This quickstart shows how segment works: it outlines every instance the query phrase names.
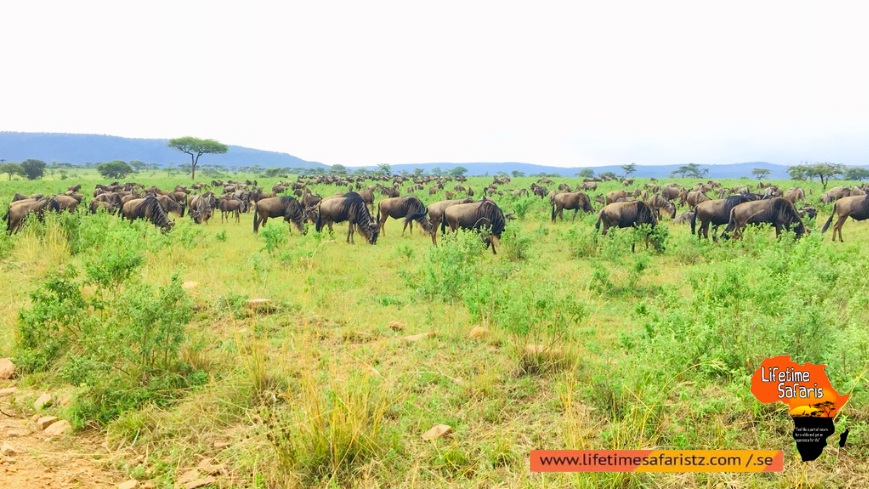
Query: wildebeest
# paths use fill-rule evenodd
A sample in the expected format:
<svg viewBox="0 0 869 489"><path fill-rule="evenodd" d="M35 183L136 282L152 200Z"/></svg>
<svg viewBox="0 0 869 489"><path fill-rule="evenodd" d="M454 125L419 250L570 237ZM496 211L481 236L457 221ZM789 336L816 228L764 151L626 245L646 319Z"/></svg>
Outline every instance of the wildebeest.
<svg viewBox="0 0 869 489"><path fill-rule="evenodd" d="M730 214L729 222L722 236L726 238L732 234L734 238L738 237L747 224L772 224L775 228L777 238L781 233L782 228L792 230L798 238L807 233L807 230L799 216L797 211L793 204L781 197L747 202L734 206Z"/></svg>
<svg viewBox="0 0 869 489"><path fill-rule="evenodd" d="M788 190L784 193L784 197L789 201L794 204L801 200L805 200L805 194L803 188L795 187L797 188L792 188Z"/></svg>
<svg viewBox="0 0 869 489"><path fill-rule="evenodd" d="M564 192L556 194L550 199L551 207L551 218L553 223L556 222L556 218L560 216L563 221L563 209L574 210L573 220L575 221L576 216L579 210L586 212L595 212L592 206L588 195L582 192Z"/></svg>
<svg viewBox="0 0 869 489"><path fill-rule="evenodd" d="M230 214L235 217L237 223L240 223L240 213L245 212L246 208L244 201L233 198L229 198L225 199L219 199L217 208L221 211L221 222L228 221L230 220Z"/></svg>
<svg viewBox="0 0 869 489"><path fill-rule="evenodd" d="M23 226L26 219L29 215L34 214L41 220L46 210L50 211L59 212L60 206L57 201L52 198L42 198L38 199L25 199L12 202L9 207L3 219L6 221L7 233L14 233L20 231Z"/></svg>
<svg viewBox="0 0 869 489"><path fill-rule="evenodd" d="M428 216L432 224L433 228L432 236L433 244L436 244L437 229L442 227L441 226L445 209L454 205L472 203L475 201L466 197L466 199L457 199L441 201L430 204L427 208L428 212Z"/></svg>
<svg viewBox="0 0 869 489"><path fill-rule="evenodd" d="M676 208L674 204L663 197L660 193L656 193L648 203L655 214L657 220L661 221L661 209L664 209L669 215L671 219L675 219L676 215Z"/></svg>
<svg viewBox="0 0 869 489"><path fill-rule="evenodd" d="M168 194L154 196L160 203L165 213L173 212L179 215L179 217L184 217L184 207L180 204L169 194Z"/></svg>
<svg viewBox="0 0 869 489"><path fill-rule="evenodd" d="M820 200L824 203L829 203L834 202L842 198L847 197L851 195L851 189L844 187L835 187L820 196Z"/></svg>
<svg viewBox="0 0 869 489"><path fill-rule="evenodd" d="M54 196L53 199L56 200L62 211L76 212L75 211L80 201L75 198L71 196L59 194Z"/></svg>
<svg viewBox="0 0 869 489"><path fill-rule="evenodd" d="M616 202L627 200L628 196L627 190L621 190L613 191L606 193L604 203L607 205Z"/></svg>
<svg viewBox="0 0 869 489"><path fill-rule="evenodd" d="M432 222L428 219L426 206L416 197L411 195L402 197L383 199L378 205L377 220L380 234L385 235L384 228L386 220L390 217L396 219L405 218L402 234L402 236L409 225L412 235L412 222L416 220L426 233L432 233Z"/></svg>
<svg viewBox="0 0 869 489"><path fill-rule="evenodd" d="M290 222L295 226L300 233L305 233L304 222L307 217L304 208L300 202L291 196L284 196L282 197L273 197L262 199L255 203L253 222L253 229L256 234L261 224L263 227L269 218L283 217L285 221Z"/></svg>
<svg viewBox="0 0 869 489"><path fill-rule="evenodd" d="M478 231L483 230L488 230L488 235L484 237L487 249L490 245L494 254L496 254L496 247L506 226L506 221L503 211L492 201L487 199L482 201L448 206L444 211L443 219L441 223L441 231L445 234L447 224L453 232L459 229L465 229Z"/></svg>
<svg viewBox="0 0 869 489"><path fill-rule="evenodd" d="M693 216L691 219L691 234L697 234L698 238L702 237L708 239L708 231L710 224L713 226L713 239L715 239L715 235L719 226L728 224L731 210L737 205L747 202L756 200L746 195L735 195L724 199L709 200L702 202L695 207ZM700 229L696 232L696 221L700 220Z"/></svg>
<svg viewBox="0 0 869 489"><path fill-rule="evenodd" d="M684 212L677 217L674 221L675 224L689 224L696 213L692 211L687 211L689 212Z"/></svg>
<svg viewBox="0 0 869 489"><path fill-rule="evenodd" d="M379 233L377 221L371 215L363 198L357 192L349 192L344 195L325 199L320 202L317 213L316 228L317 232L321 231L326 224L332 232L332 224L348 220L348 231L347 242L354 243L353 236L356 226L370 244L375 244Z"/></svg>
<svg viewBox="0 0 869 489"><path fill-rule="evenodd" d="M622 228L631 227L637 227L644 224L649 224L653 229L657 224L657 220L653 211L649 205L642 201L633 201L629 202L617 202L606 205L600 212L595 225L595 229L600 229L602 223L603 227L601 234L605 236L609 228L614 227ZM632 243L631 251L635 251L635 243ZM648 247L648 234L646 240ZM655 243L656 248L659 246Z"/></svg>
<svg viewBox="0 0 869 489"><path fill-rule="evenodd" d="M830 217L823 226L822 233L826 232L835 216L839 217L833 227L833 236L832 240L835 241L838 232L839 241L843 242L841 230L848 217L850 217L857 221L861 221L869 218L869 195L860 195L856 196L843 197L834 203L833 210Z"/></svg>
<svg viewBox="0 0 869 489"><path fill-rule="evenodd" d="M174 226L174 222L169 219L158 200L154 197L146 197L142 199L133 199L123 204L122 211L123 216L131 221L138 219L147 219L155 225L161 228L162 232L168 232Z"/></svg>
<svg viewBox="0 0 869 489"><path fill-rule="evenodd" d="M694 209L698 204L711 199L701 191L691 190L685 197L685 201L690 209Z"/></svg>
<svg viewBox="0 0 869 489"><path fill-rule="evenodd" d="M216 204L213 194L209 193L190 197L188 202L189 214L196 224L207 223L212 216L213 210Z"/></svg>

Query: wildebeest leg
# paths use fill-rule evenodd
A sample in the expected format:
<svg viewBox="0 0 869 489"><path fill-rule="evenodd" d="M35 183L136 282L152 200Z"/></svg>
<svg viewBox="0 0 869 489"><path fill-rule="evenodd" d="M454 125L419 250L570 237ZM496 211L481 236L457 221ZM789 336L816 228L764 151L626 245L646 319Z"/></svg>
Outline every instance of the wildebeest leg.
<svg viewBox="0 0 869 489"><path fill-rule="evenodd" d="M843 241L841 233L841 230L844 224L848 217L847 215L838 218L837 222L833 225L833 240L835 243L837 233L838 231L839 240L840 242L844 242Z"/></svg>
<svg viewBox="0 0 869 489"><path fill-rule="evenodd" d="M348 230L347 243L354 243L353 239L354 229L354 224L352 223L348 223Z"/></svg>
<svg viewBox="0 0 869 489"><path fill-rule="evenodd" d="M234 211L237 224L241 223L240 222L240 211L237 209Z"/></svg>
<svg viewBox="0 0 869 489"><path fill-rule="evenodd" d="M575 222L578 212L579 208L577 207L578 208L574 209L574 215L572 221L573 222Z"/></svg>

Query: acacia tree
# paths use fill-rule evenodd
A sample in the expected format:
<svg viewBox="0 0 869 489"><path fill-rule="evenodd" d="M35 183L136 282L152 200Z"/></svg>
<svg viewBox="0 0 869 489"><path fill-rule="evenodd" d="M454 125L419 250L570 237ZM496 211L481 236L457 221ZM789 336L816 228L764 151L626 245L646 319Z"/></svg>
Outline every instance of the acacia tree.
<svg viewBox="0 0 869 489"><path fill-rule="evenodd" d="M621 169L623 170L624 174L624 178L628 178L631 174L636 172L636 166L638 166L634 163L629 163L631 164L621 165Z"/></svg>
<svg viewBox="0 0 869 489"><path fill-rule="evenodd" d="M13 175L24 175L24 169L21 164L15 163L2 163L0 166L0 174L5 173L8 175L8 179L10 182Z"/></svg>
<svg viewBox="0 0 869 489"><path fill-rule="evenodd" d="M869 169L861 167L851 167L844 170L844 175L846 179L850 180L854 180L861 181L865 179L869 178Z"/></svg>
<svg viewBox="0 0 869 489"><path fill-rule="evenodd" d="M204 154L222 154L228 151L228 146L212 139L201 139L187 136L181 138L169 139L168 146L188 154L191 156L191 179L195 179L195 173L199 158Z"/></svg>
<svg viewBox="0 0 869 489"><path fill-rule="evenodd" d="M97 171L104 177L110 179L122 179L134 172L134 169L124 161L116 160L109 162L103 163L97 166Z"/></svg>
<svg viewBox="0 0 869 489"><path fill-rule="evenodd" d="M804 165L791 165L787 171L791 179L796 180L805 180L809 179L808 171L808 167Z"/></svg>
<svg viewBox="0 0 869 489"><path fill-rule="evenodd" d="M807 166L806 175L809 177L818 177L821 182L824 192L830 179L843 173L843 165L839 164L823 163Z"/></svg>
<svg viewBox="0 0 869 489"><path fill-rule="evenodd" d="M766 178L771 174L771 170L762 168L755 168L752 170L752 174L759 180Z"/></svg>

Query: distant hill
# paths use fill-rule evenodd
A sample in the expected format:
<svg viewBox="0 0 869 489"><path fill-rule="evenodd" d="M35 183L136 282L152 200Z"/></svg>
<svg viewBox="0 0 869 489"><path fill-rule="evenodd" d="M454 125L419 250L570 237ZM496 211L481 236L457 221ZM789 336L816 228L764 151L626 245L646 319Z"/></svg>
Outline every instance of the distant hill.
<svg viewBox="0 0 869 489"><path fill-rule="evenodd" d="M38 159L48 163L55 162L77 164L97 163L115 160L130 161L135 160L163 165L176 165L190 162L188 155L168 147L168 139L136 139L104 135L41 133L0 132L0 158L9 161L22 161L28 159ZM207 155L201 160L202 164L226 166L248 166L300 168L328 168L323 164L304 160L289 154L229 145L228 153Z"/></svg>
<svg viewBox="0 0 869 489"><path fill-rule="evenodd" d="M115 160L130 161L135 160L163 165L176 165L189 162L187 155L168 147L168 139L138 139L104 135L48 133L0 132L0 159L12 162L33 158L45 161L78 164L98 163ZM454 163L422 163L394 164L390 167L395 174L404 171L412 173L414 169L421 168L428 172L437 167L446 172L458 166L468 168L468 175L494 175L500 172L510 173L517 171L530 175L542 173L572 177L585 168L591 168L596 176L607 171L620 175L624 172L619 166L575 167L568 168L536 165L517 162L500 162L488 163L478 162ZM229 167L240 167L257 165L264 168L290 168L329 169L327 165L317 162L307 161L289 154L230 145L227 154L208 155L202 160L202 164ZM764 168L771 170L770 179L788 179L787 166L760 162L750 162L721 165L700 165L709 170L707 178L752 178L751 170L755 168ZM666 178L682 164L637 166L637 171L632 176L644 178ZM376 166L347 166L351 171L357 168L376 170Z"/></svg>

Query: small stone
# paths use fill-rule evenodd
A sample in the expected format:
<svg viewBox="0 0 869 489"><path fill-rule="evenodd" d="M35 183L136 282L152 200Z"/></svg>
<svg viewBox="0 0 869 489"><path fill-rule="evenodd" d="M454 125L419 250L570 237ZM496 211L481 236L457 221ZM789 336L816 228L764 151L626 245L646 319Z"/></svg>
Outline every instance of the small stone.
<svg viewBox="0 0 869 489"><path fill-rule="evenodd" d="M42 409L44 407L52 405L52 396L48 393L44 393L40 395L34 403L34 407L37 411Z"/></svg>
<svg viewBox="0 0 869 489"><path fill-rule="evenodd" d="M49 436L59 436L73 432L72 431L72 425L68 421L64 420L60 420L48 426L45 430L45 434Z"/></svg>
<svg viewBox="0 0 869 489"><path fill-rule="evenodd" d="M38 418L36 422L38 429L44 430L57 421L58 421L58 418L53 416L43 416Z"/></svg>
<svg viewBox="0 0 869 489"><path fill-rule="evenodd" d="M434 335L433 334L429 332L430 333L422 333L420 334L403 337L402 339L407 342L416 342L423 339L424 339Z"/></svg>
<svg viewBox="0 0 869 489"><path fill-rule="evenodd" d="M24 437L29 435L30 433L31 432L23 429L8 429L5 434L7 438Z"/></svg>
<svg viewBox="0 0 869 489"><path fill-rule="evenodd" d="M185 489L194 489L206 486L214 483L218 480L213 476L209 476L204 478L194 480L186 483L184 486Z"/></svg>
<svg viewBox="0 0 869 489"><path fill-rule="evenodd" d="M139 484L137 480L133 479L131 479L119 484L118 483L117 489L135 489L139 487Z"/></svg>
<svg viewBox="0 0 869 489"><path fill-rule="evenodd" d="M401 322L395 321L391 321L388 326L394 331L403 331L405 327L404 326Z"/></svg>
<svg viewBox="0 0 869 489"><path fill-rule="evenodd" d="M15 455L18 452L10 445L5 443L1 445L0 446L0 455L7 456L7 457Z"/></svg>
<svg viewBox="0 0 869 489"><path fill-rule="evenodd" d="M489 331L485 328L481 326L480 326L473 327L468 336L473 339L474 338L478 338L487 335Z"/></svg>
<svg viewBox="0 0 869 489"><path fill-rule="evenodd" d="M182 289L183 289L187 290L196 288L199 286L199 282L193 281L187 281L182 284Z"/></svg>
<svg viewBox="0 0 869 489"><path fill-rule="evenodd" d="M443 437L451 433L453 429L448 425L440 424L433 427L427 431L422 435L422 440L431 440Z"/></svg>
<svg viewBox="0 0 869 489"><path fill-rule="evenodd" d="M10 358L0 358L0 380L4 380L13 378L15 374L16 369L16 365L12 362Z"/></svg>
<svg viewBox="0 0 869 489"><path fill-rule="evenodd" d="M0 398L2 398L10 395L17 391L17 387L7 387L9 388L0 389Z"/></svg>

